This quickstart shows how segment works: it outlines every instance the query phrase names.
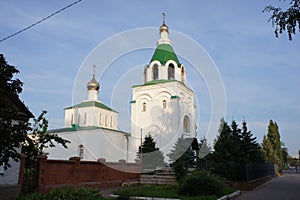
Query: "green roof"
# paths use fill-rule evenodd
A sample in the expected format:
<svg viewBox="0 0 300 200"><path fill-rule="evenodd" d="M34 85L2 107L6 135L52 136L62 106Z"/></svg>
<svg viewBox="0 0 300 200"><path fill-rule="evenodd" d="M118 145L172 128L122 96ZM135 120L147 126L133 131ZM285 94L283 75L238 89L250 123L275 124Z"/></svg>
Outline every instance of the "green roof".
<svg viewBox="0 0 300 200"><path fill-rule="evenodd" d="M101 127L93 126L81 127L77 125L76 124L76 128L74 127L63 128L57 129L48 130L47 132L49 133L53 133L68 132L84 130L90 130L99 129L112 131L125 134L128 135L129 135L131 134L123 131L117 130Z"/></svg>
<svg viewBox="0 0 300 200"><path fill-rule="evenodd" d="M100 102L96 101L86 101L84 102L83 102L79 104L65 108L65 110L68 109L78 108L85 107L91 107L93 106L107 110L115 112L118 112L105 105Z"/></svg>
<svg viewBox="0 0 300 200"><path fill-rule="evenodd" d="M169 44L159 44L156 49L150 62L150 63L156 60L157 60L162 64L164 65L167 61L172 60L176 62L179 67L180 65L180 63L174 51L173 47Z"/></svg>
<svg viewBox="0 0 300 200"><path fill-rule="evenodd" d="M150 85L153 85L162 83L173 82L178 82L184 85L182 82L175 80L167 80L163 79L161 80L157 80L149 81L142 85L136 85L131 87L135 87L144 86Z"/></svg>

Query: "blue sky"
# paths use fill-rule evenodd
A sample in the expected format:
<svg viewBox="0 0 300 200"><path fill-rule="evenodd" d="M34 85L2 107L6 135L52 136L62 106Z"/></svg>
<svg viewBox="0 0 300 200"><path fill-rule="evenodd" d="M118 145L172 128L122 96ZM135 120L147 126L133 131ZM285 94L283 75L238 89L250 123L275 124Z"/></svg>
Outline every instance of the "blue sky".
<svg viewBox="0 0 300 200"><path fill-rule="evenodd" d="M244 117L247 121L248 127L260 142L267 131L267 126L270 119L275 120L279 126L282 140L288 148L291 155L297 154L300 144L300 87L300 55L300 37L298 33L290 43L286 34L282 34L279 38L275 38L271 24L267 22L269 14L261 12L265 6L270 4L283 5L283 2L262 0L248 1L231 0L223 1L172 1L114 1L83 0L83 1L21 34L0 43L1 51L5 56L9 64L15 65L21 72L18 76L24 83L23 92L21 98L33 113L37 117L42 110L47 110L50 128L59 128L63 126L64 114L63 109L73 104L73 89L82 65L89 54L98 45L116 34L136 28L157 27L157 34L153 36L153 48L158 38L158 28L161 24L161 12L167 13L166 21L170 29L170 37L172 41L172 30L185 34L201 45L216 65L224 83L226 95L226 111L225 120L230 122L233 118L240 126ZM131 92L130 83L141 84L143 80L142 71L143 66L149 62L153 53L153 49L144 49L121 56L111 64L110 68L99 78L101 89L99 97L102 102L120 111L120 129L130 131L128 124L129 109L128 104ZM15 0L7 1L1 0L0 25L0 38L3 38L41 19L73 2L73 0L67 0L39 1L35 0L21 1ZM210 94L205 83L205 78L198 75L185 59L181 57L180 61L187 65L187 77L190 87L194 89L199 110L199 117L198 134L201 138L205 133L212 114ZM80 80L84 89L91 76L92 72L92 67L90 71L86 70L86 80ZM120 80L128 85L120 84ZM122 76L129 73L132 76ZM141 35L142 40L146 35Z"/></svg>

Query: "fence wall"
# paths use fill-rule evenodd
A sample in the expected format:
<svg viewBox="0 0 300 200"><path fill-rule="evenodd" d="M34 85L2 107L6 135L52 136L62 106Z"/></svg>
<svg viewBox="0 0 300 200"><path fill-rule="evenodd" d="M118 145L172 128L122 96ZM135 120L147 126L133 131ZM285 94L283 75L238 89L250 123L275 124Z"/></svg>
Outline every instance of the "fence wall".
<svg viewBox="0 0 300 200"><path fill-rule="evenodd" d="M48 160L46 156L42 156L38 158L38 191L43 192L47 192L53 188L68 187L72 187L76 188L81 187L88 187L99 188L116 187L120 186L125 182L136 182L140 180L140 173L141 169L140 164L136 163L126 163L124 159L114 163L110 162L105 162L105 159L100 159L97 161L82 161L77 157L70 158L70 160Z"/></svg>

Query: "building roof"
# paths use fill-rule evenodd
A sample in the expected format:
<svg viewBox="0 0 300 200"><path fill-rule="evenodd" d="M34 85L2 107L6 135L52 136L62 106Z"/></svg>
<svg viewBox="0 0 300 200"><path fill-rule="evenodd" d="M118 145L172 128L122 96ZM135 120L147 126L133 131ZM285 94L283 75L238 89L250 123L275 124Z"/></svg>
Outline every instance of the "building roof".
<svg viewBox="0 0 300 200"><path fill-rule="evenodd" d="M14 116L16 121L17 120L27 121L30 119L28 118L33 118L34 116L24 104L21 100L20 100L18 95L10 92L6 92L2 94L1 93L2 100L7 101L7 104L2 105L4 106L5 105L9 106L8 105L15 109L15 111L18 113L16 114L18 115ZM0 112L0 116L6 114L1 112Z"/></svg>
<svg viewBox="0 0 300 200"><path fill-rule="evenodd" d="M170 44L159 44L156 49L154 53L150 62L150 63L156 60L160 62L160 63L164 65L167 61L172 60L176 62L179 68L180 64L180 63L175 52L173 48Z"/></svg>
<svg viewBox="0 0 300 200"><path fill-rule="evenodd" d="M49 133L54 133L69 132L85 130L94 130L96 129L107 130L115 132L122 133L128 135L129 135L131 134L123 131L112 129L102 127L94 126L81 127L79 126L71 126L73 127L66 128L54 129L46 131Z"/></svg>
<svg viewBox="0 0 300 200"><path fill-rule="evenodd" d="M80 103L76 105L75 105L65 108L65 110L70 109L76 108L89 107L93 107L93 106L107 110L112 111L117 113L118 112L109 107L98 101L85 101L81 103Z"/></svg>

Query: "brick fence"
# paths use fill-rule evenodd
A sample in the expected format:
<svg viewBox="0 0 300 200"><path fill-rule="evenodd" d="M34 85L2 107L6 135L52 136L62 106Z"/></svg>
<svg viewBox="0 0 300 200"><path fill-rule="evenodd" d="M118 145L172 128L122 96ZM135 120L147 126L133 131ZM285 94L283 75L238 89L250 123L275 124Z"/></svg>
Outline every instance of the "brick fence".
<svg viewBox="0 0 300 200"><path fill-rule="evenodd" d="M48 160L46 156L40 156L38 159L39 166L38 175L38 191L43 192L47 192L53 188L70 187L78 188L79 187L105 188L114 187L118 187L127 182L138 182L140 179L141 172L141 167L139 163L128 163L124 160L120 160L119 162L106 162L105 159L98 159L98 161L80 161L80 158L76 157L73 157L68 160Z"/></svg>

